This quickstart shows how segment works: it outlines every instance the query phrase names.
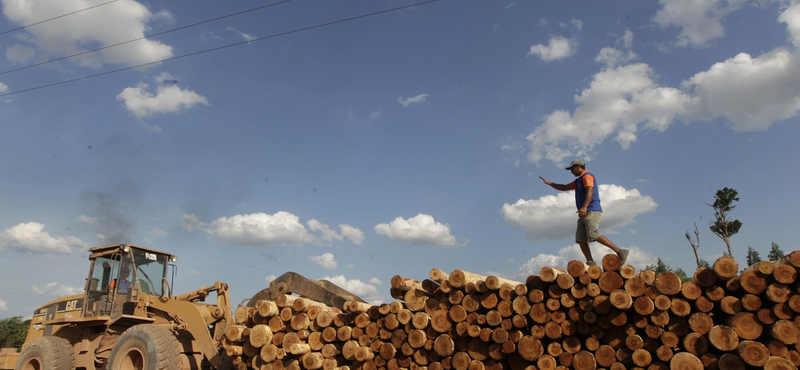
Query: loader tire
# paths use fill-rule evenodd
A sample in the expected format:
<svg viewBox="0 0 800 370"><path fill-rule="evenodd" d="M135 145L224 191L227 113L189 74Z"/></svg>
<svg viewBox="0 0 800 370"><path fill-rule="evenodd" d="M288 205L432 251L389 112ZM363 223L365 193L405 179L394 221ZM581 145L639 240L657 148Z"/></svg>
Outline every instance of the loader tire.
<svg viewBox="0 0 800 370"><path fill-rule="evenodd" d="M120 370L176 370L180 368L180 360L181 346L174 334L167 328L151 324L140 324L132 327L123 332L113 349L109 358L109 369Z"/></svg>
<svg viewBox="0 0 800 370"><path fill-rule="evenodd" d="M25 346L15 367L15 370L75 370L75 361L73 348L70 342L64 338L52 336L46 336L35 339Z"/></svg>

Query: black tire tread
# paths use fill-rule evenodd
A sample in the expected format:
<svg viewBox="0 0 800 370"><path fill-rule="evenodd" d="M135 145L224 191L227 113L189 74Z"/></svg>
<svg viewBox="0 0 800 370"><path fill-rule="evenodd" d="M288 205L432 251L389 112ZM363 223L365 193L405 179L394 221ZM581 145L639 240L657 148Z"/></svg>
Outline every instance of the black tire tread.
<svg viewBox="0 0 800 370"><path fill-rule="evenodd" d="M146 369L149 370L174 370L180 368L181 362L179 355L182 352L180 344L172 331L164 327L152 324L140 324L132 327L124 331L111 354L110 360L113 362L117 351L117 347L134 338L145 342L147 348L147 343L153 343L155 351L152 355L156 358L156 369Z"/></svg>
<svg viewBox="0 0 800 370"><path fill-rule="evenodd" d="M42 370L75 370L75 358L72 344L67 339L54 336L44 336L35 339L25 346L15 367L16 370L19 370L28 357L33 356L38 356L42 363Z"/></svg>

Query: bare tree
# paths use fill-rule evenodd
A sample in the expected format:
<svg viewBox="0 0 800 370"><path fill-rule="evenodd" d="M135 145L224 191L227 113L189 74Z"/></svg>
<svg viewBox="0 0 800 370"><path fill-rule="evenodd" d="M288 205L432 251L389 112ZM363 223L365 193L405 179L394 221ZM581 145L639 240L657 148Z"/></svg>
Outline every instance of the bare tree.
<svg viewBox="0 0 800 370"><path fill-rule="evenodd" d="M696 259L698 269L702 267L708 267L708 262L703 260L699 257L699 253L698 251L700 247L699 231L697 226L695 222L695 228L694 235L695 233L696 243L694 239L693 239L688 231L685 234L686 237L690 244L693 249Z"/></svg>

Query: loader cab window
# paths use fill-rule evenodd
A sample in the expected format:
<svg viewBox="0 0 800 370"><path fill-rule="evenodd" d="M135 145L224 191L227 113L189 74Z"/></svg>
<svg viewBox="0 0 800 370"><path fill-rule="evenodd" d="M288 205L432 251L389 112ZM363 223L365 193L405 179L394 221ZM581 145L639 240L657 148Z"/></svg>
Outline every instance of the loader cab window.
<svg viewBox="0 0 800 370"><path fill-rule="evenodd" d="M134 249L133 254L134 263L136 267L136 282L141 292L150 295L154 295L158 296L162 295L162 279L166 277L166 268L168 264L168 256L160 254Z"/></svg>
<svg viewBox="0 0 800 370"><path fill-rule="evenodd" d="M116 277L121 265L118 255L111 257L99 257L93 260L89 277L86 288L86 295L87 295L85 312L87 316L99 316L106 315L110 312L111 308L110 304L113 290L112 283Z"/></svg>

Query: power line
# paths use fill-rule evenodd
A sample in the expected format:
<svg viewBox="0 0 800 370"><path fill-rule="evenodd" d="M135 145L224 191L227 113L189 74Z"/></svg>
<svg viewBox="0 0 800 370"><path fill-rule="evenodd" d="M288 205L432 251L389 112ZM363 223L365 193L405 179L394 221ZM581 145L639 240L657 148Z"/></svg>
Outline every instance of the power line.
<svg viewBox="0 0 800 370"><path fill-rule="evenodd" d="M88 10L102 6L118 1L120 0L111 0L111 1L86 8L58 16L33 23L13 29L1 32L0 31L0 35L2 35L17 31L33 26L51 21L57 19L82 12Z"/></svg>
<svg viewBox="0 0 800 370"><path fill-rule="evenodd" d="M0 75L3 75L43 65L87 54L122 45L162 35L208 23L262 9L278 5L289 2L294 0L284 0L278 2L246 10L191 24L165 31L130 40L110 45L107 45L99 48L49 60L42 62L14 69L6 71L0 72Z"/></svg>
<svg viewBox="0 0 800 370"><path fill-rule="evenodd" d="M12 95L61 85L89 79L147 66L189 57L251 43L279 37L301 32L334 25L351 21L383 14L418 6L424 5L440 1L441 0L429 0L412 4L360 15L292 30L235 43L182 55L163 59L156 61L99 73L63 81L0 94L0 97Z"/></svg>

